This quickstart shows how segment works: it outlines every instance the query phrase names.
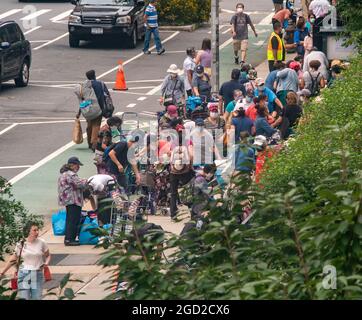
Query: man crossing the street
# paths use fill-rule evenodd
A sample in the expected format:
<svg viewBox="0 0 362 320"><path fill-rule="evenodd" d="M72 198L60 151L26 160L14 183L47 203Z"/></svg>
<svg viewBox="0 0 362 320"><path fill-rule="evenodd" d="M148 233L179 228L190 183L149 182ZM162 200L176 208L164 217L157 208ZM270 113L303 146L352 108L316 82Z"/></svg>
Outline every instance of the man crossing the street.
<svg viewBox="0 0 362 320"><path fill-rule="evenodd" d="M151 34L153 34L157 52L159 56L165 52L165 50L162 46L162 45L159 34L158 25L158 15L156 7L157 1L158 0L152 0L148 1L150 2L145 11L144 17L144 21L146 29L145 39L143 52L145 53L143 54L151 54L151 51L149 51L150 42L151 38Z"/></svg>
<svg viewBox="0 0 362 320"><path fill-rule="evenodd" d="M254 26L249 15L244 12L244 3L238 3L236 7L236 14L232 17L230 22L233 39L234 51L235 60L235 64L239 64L239 51L241 51L241 63L244 63L246 60L246 53L248 46L248 24L251 27L256 37L258 36Z"/></svg>

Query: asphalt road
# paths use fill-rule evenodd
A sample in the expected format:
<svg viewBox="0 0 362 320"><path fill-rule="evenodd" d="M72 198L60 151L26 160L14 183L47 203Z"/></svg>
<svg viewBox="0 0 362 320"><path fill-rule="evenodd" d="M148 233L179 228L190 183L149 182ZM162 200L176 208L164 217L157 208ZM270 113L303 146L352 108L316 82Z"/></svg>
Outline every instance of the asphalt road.
<svg viewBox="0 0 362 320"><path fill-rule="evenodd" d="M20 3L16 0L1 0L0 13L0 20L14 20L18 22L32 45L33 59L29 87L17 89L12 81L4 84L0 93L0 175L10 180L25 170L71 141L71 134L74 117L77 110L77 100L73 92L74 85L84 80L85 72L94 68L98 76L112 89L116 75L115 67L120 59L125 63L125 73L129 91L112 93L117 112L132 111L138 113L142 122L154 119L155 112L161 110L158 102L160 85L170 64L175 63L181 68L185 55L185 49L189 46L200 47L203 38L211 36L209 28L203 28L191 33L170 31L160 32L167 54L160 56L154 53L148 57L142 54L143 43L139 43L136 49L128 49L108 43L96 42L83 42L80 48L72 48L68 47L67 24L67 15L73 7L68 1L34 1L30 3ZM272 0L245 0L246 11L250 12L255 25L261 21L272 12ZM220 17L221 45L231 38L228 25L231 13L238 1L224 1L220 5L224 9ZM30 20L24 19L30 14L30 10L35 10L39 15L33 25L29 25Z"/></svg>

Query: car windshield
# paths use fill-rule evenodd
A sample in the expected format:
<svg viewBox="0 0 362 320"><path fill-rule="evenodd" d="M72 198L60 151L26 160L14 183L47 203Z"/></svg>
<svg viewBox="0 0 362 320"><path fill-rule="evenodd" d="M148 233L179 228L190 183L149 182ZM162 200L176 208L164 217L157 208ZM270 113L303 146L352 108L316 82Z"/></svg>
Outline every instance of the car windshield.
<svg viewBox="0 0 362 320"><path fill-rule="evenodd" d="M133 6L135 1L133 0L81 0L80 3L82 5L118 5L129 6Z"/></svg>

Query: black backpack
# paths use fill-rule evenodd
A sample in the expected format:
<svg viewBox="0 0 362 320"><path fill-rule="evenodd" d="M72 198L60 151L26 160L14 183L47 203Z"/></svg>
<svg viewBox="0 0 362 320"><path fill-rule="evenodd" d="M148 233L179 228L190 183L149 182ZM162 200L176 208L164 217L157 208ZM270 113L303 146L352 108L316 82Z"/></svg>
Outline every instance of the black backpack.
<svg viewBox="0 0 362 320"><path fill-rule="evenodd" d="M309 72L308 72L311 78L312 83L311 88L311 96L314 97L320 94L320 82L318 80L320 73L317 74L316 78L313 78L312 74Z"/></svg>

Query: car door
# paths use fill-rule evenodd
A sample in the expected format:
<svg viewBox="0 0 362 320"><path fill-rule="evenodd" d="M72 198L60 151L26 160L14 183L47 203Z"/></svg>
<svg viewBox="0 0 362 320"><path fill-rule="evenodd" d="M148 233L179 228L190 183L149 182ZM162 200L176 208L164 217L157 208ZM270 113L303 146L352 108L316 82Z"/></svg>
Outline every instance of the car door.
<svg viewBox="0 0 362 320"><path fill-rule="evenodd" d="M144 18L145 7L144 2L139 2L136 0L135 1L135 6L137 6L137 10L135 14L135 18L137 21L138 31L138 37L141 38L142 38L145 33L145 30L143 16Z"/></svg>
<svg viewBox="0 0 362 320"><path fill-rule="evenodd" d="M7 51L5 55L5 59L4 63L7 73L7 77L11 77L15 78L19 74L21 66L22 61L21 60L22 50L21 35L18 30L17 26L14 24L9 24L5 26L5 27L10 45L10 47Z"/></svg>
<svg viewBox="0 0 362 320"><path fill-rule="evenodd" d="M0 49L0 79L3 81L8 78L9 74L9 68L14 61L12 58L13 58L10 53L10 48L6 48L8 49ZM8 37L5 26L1 27L0 28L0 44L4 42L9 42Z"/></svg>

